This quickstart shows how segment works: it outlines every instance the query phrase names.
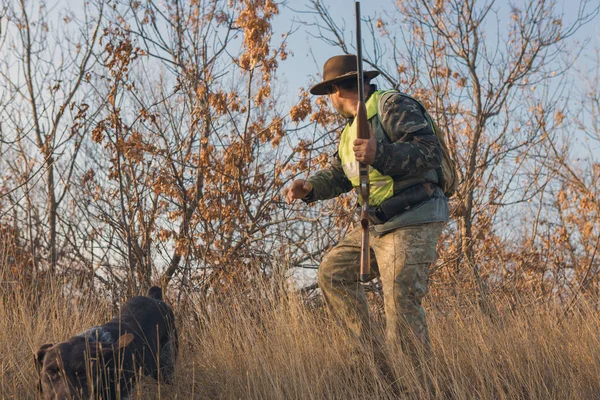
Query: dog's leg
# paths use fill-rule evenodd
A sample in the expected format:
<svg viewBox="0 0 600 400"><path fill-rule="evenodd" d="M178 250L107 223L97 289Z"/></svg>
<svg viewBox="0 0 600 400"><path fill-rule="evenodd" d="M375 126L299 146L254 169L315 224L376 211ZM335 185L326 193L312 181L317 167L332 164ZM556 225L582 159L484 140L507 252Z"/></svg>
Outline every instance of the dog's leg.
<svg viewBox="0 0 600 400"><path fill-rule="evenodd" d="M170 384L173 382L178 351L178 336L175 327L172 327L161 341L161 350L159 359L160 361L159 375L158 379L165 383Z"/></svg>

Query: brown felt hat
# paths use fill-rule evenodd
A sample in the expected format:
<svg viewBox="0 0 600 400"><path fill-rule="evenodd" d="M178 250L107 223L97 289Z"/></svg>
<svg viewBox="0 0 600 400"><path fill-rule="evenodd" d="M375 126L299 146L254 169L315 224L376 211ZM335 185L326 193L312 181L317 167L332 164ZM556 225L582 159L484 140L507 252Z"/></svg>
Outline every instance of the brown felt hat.
<svg viewBox="0 0 600 400"><path fill-rule="evenodd" d="M346 80L357 77L357 59L356 55L339 55L331 58L326 61L323 68L323 81L310 88L310 93L314 95L322 95L329 94L331 85ZM379 75L379 71L363 71L364 79L371 79Z"/></svg>

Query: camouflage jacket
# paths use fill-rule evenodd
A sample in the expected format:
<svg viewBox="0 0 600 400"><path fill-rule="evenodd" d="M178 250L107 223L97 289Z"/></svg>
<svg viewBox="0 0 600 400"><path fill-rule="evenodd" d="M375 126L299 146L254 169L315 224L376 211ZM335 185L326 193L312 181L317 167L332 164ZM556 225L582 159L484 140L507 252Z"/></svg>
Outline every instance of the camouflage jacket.
<svg viewBox="0 0 600 400"><path fill-rule="evenodd" d="M376 156L373 165L380 173L390 176L394 179L394 192L398 193L404 188L418 183L427 182L437 183L437 170L441 167L442 157L441 147L437 138L427 121L418 103L411 99L396 93L380 98L380 116L371 118L370 122L377 140ZM327 168L319 171L307 180L313 185L313 190L303 200L308 203L320 200L329 199L352 190L352 185L344 173L337 151L331 159Z"/></svg>

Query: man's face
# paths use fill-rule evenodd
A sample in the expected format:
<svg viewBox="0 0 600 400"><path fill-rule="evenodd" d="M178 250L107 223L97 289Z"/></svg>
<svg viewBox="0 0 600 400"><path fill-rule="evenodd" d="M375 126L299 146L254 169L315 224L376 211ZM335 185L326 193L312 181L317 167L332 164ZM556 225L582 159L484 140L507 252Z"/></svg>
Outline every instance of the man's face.
<svg viewBox="0 0 600 400"><path fill-rule="evenodd" d="M344 87L344 85L333 84L330 90L329 97L334 108L345 118L351 118L355 116L358 102L358 92L355 86L351 88ZM365 81L364 89L365 97L369 93L370 87L370 83Z"/></svg>
<svg viewBox="0 0 600 400"><path fill-rule="evenodd" d="M329 97L333 106L342 116L346 118L350 118L354 116L356 111L356 93L348 91L333 84ZM353 102L354 107L350 106Z"/></svg>
<svg viewBox="0 0 600 400"><path fill-rule="evenodd" d="M338 94L337 90L336 90L329 94L329 98L333 107L341 114L345 116L343 112L342 103Z"/></svg>

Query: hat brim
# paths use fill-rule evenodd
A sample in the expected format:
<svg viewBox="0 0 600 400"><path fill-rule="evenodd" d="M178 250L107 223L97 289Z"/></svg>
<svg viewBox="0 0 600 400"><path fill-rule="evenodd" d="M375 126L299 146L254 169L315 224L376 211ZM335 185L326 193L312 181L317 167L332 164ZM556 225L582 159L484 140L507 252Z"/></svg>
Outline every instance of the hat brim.
<svg viewBox="0 0 600 400"><path fill-rule="evenodd" d="M344 81L357 76L357 72L349 72L349 73L321 82L315 85L310 88L309 92L314 95L325 95L330 93L330 89L331 85L339 82ZM363 73L366 79L373 79L381 73L378 71L364 71Z"/></svg>

